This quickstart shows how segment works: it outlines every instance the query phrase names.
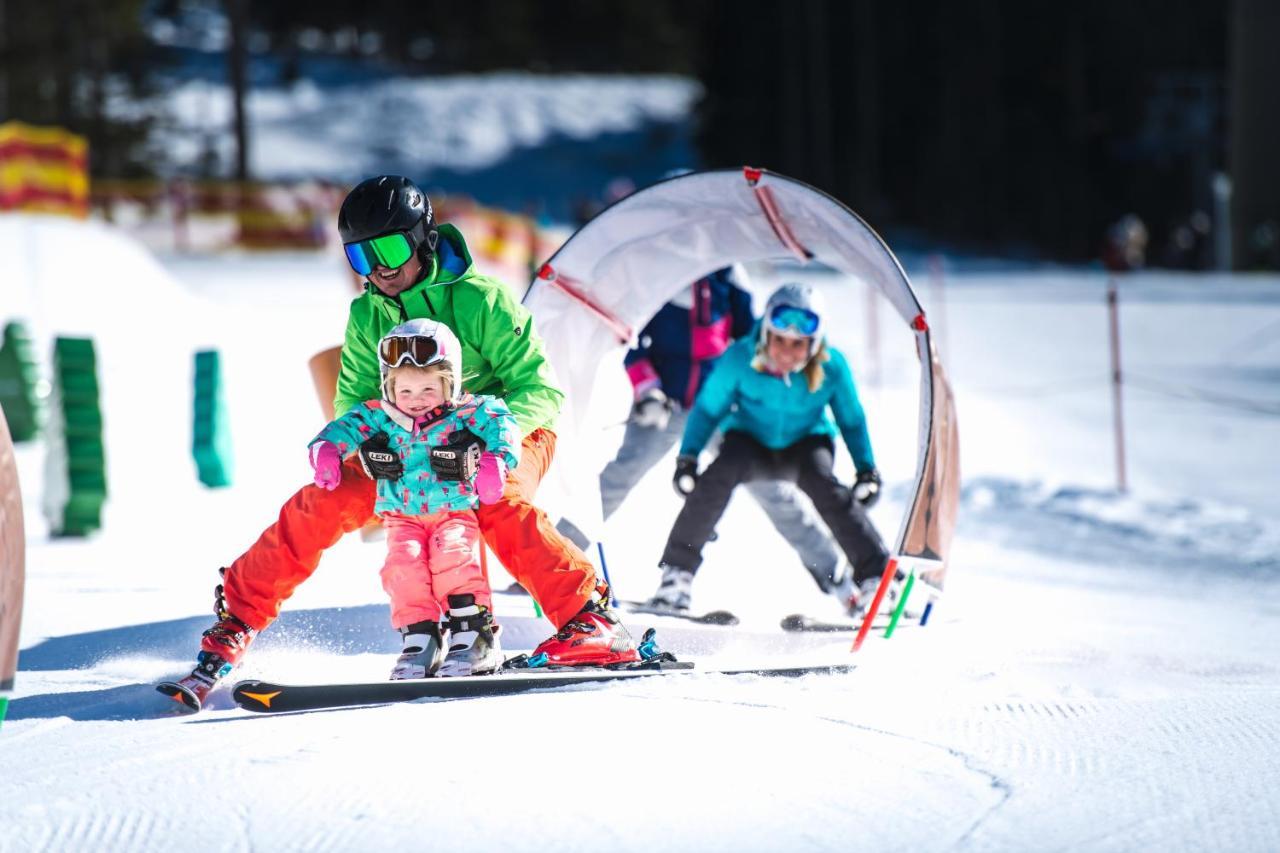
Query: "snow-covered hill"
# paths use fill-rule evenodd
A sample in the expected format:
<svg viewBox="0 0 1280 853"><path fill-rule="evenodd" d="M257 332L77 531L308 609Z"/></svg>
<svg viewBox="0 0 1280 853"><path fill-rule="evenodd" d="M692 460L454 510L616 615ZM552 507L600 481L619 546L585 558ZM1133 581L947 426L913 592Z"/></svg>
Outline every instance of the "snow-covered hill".
<svg viewBox="0 0 1280 853"><path fill-rule="evenodd" d="M0 850L151 849L177 844L211 850L493 846L510 850L1189 849L1273 850L1279 847L1280 590L1276 376L1280 374L1280 281L1140 276L1122 285L1125 366L1138 379L1125 394L1132 494L1114 495L1103 284L1094 272L960 274L941 293L922 275L916 286L935 323L957 394L966 487L948 588L929 626L867 641L853 676L787 682L702 676L508 698L414 704L261 719L238 711L220 694L211 712L186 718L150 685L191 665L219 568L243 550L308 474L305 445L321 421L305 359L340 339L351 287L340 258L310 255L155 260L106 227L0 216L1 321L25 315L42 335L90 331L99 342L111 494L102 533L86 541L49 540L39 514L41 447L18 448L28 519L29 575L17 686L0 734L6 793L0 800ZM660 628L669 649L702 662L847 659L847 639L788 642L773 627L787 612L835 613L748 500L733 502L693 592L697 608L729 607L744 618L739 629ZM334 548L252 652L242 674L286 680L383 677L396 648L377 576L383 546L350 537ZM909 337L868 317L864 293L851 283L816 274L840 320L831 328L857 370L889 493L873 517L892 538L914 464L916 375ZM210 492L198 486L189 454L191 351L205 345L224 352L236 458L235 486ZM660 465L606 528L610 570L623 597L645 597L658 580L654 565L677 504ZM514 648L549 631L522 600L498 605Z"/></svg>
<svg viewBox="0 0 1280 853"><path fill-rule="evenodd" d="M643 185L672 169L697 165L691 114L702 89L694 79L669 75L541 75L515 71L431 77L393 77L337 83L304 79L292 85L254 88L246 100L250 137L250 172L258 180L324 179L350 184L377 173L409 174L427 188L463 193L488 204L568 221L578 201L601 201L610 182L620 178ZM151 115L158 120L149 142L161 173L230 175L235 161L231 91L226 84L197 78L171 81L155 98L139 102L118 96L108 107L117 116Z"/></svg>

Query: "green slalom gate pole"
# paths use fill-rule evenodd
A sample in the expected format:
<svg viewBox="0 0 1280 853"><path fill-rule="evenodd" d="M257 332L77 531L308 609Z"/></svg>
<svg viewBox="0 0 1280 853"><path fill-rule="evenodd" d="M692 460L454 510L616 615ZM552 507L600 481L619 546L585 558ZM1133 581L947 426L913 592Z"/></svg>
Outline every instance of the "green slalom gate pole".
<svg viewBox="0 0 1280 853"><path fill-rule="evenodd" d="M2 726L7 711L8 697L4 696L0 696L0 726Z"/></svg>
<svg viewBox="0 0 1280 853"><path fill-rule="evenodd" d="M902 595L892 615L884 635L886 640L891 637L902 614L914 584L915 576L914 569L912 569L906 580Z"/></svg>

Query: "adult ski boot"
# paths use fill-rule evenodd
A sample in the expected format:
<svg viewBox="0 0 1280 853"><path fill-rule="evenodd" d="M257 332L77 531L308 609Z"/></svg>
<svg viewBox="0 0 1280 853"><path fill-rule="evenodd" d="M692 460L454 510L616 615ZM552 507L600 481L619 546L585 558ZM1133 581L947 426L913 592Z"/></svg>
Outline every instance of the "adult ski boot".
<svg viewBox="0 0 1280 853"><path fill-rule="evenodd" d="M689 611L691 601L691 586L694 575L692 571L664 563L660 563L663 574L659 588L646 604L652 608L660 608L682 613Z"/></svg>
<svg viewBox="0 0 1280 853"><path fill-rule="evenodd" d="M197 657L197 665L189 675L176 681L160 683L156 690L195 711L201 710L210 692L239 663L257 632L223 608L219 614L219 621L202 635L201 649ZM222 590L218 587L219 596Z"/></svg>
<svg viewBox="0 0 1280 853"><path fill-rule="evenodd" d="M550 666L599 666L638 661L640 657L634 640L608 605L608 586L602 583L597 586L595 598L589 600L580 611L553 636L540 644L528 658L528 667Z"/></svg>

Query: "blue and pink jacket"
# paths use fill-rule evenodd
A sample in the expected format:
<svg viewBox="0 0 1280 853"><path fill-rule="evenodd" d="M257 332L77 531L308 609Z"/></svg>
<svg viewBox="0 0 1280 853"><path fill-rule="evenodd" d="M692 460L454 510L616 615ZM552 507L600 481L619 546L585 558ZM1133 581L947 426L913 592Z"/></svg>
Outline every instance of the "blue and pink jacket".
<svg viewBox="0 0 1280 853"><path fill-rule="evenodd" d="M624 362L637 399L651 388L658 387L671 399L689 409L719 357L733 341L749 333L754 325L750 294L737 285L730 267L712 273L692 284L687 298L677 298L663 306L640 333L640 345L626 354Z"/></svg>
<svg viewBox="0 0 1280 853"><path fill-rule="evenodd" d="M438 480L430 466L429 448L448 444L455 431L468 429L486 443L486 451L499 455L510 470L517 465L521 436L515 418L502 400L492 396L465 395L459 403L440 406L415 420L388 402L377 399L356 404L345 414L326 425L308 446L324 441L333 443L345 458L368 438L380 431L388 434L390 448L399 455L404 465L404 475L397 481L378 479L375 510L379 515L392 512L408 515L424 515L445 511L475 509L479 501L472 482Z"/></svg>

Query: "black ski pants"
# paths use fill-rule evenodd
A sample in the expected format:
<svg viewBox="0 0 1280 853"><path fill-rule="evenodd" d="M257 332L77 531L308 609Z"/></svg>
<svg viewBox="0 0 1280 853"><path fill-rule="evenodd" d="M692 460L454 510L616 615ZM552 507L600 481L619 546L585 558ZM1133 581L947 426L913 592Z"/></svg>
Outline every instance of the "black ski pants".
<svg viewBox="0 0 1280 853"><path fill-rule="evenodd" d="M759 480L785 480L796 484L809 498L853 567L855 582L882 575L889 554L881 538L860 504L853 499L851 490L840 483L833 474L834 444L829 436L810 436L780 450L769 449L745 432L731 431L725 433L719 454L700 477L673 525L661 559L665 564L696 572L702 561L702 550L723 514L733 491L739 484Z"/></svg>

